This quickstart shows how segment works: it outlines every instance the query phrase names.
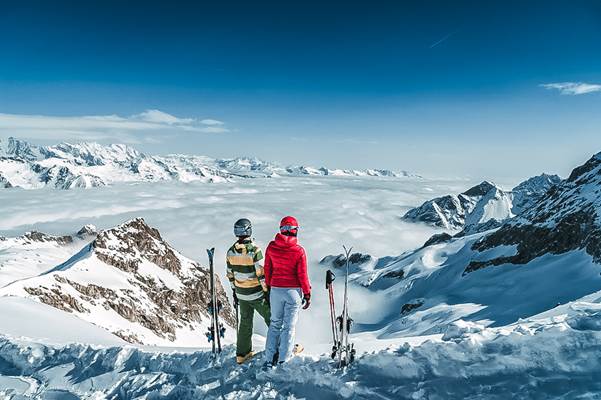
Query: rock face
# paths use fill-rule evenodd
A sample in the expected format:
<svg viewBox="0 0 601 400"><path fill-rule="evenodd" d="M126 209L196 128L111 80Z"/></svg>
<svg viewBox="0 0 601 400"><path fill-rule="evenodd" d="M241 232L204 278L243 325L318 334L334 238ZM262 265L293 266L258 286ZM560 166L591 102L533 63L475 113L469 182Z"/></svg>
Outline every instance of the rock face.
<svg viewBox="0 0 601 400"><path fill-rule="evenodd" d="M148 182L172 180L187 182L197 181L206 182L223 182L238 178L257 178L274 177L280 175L324 175L361 176L407 177L412 175L406 172L398 173L386 170L333 170L325 168L299 167L291 167L287 168L255 158L212 159L208 157L178 154L163 156L156 156L144 154L126 145L116 144L105 146L95 143L81 143L77 144L63 143L52 146L35 146L21 140L10 138L4 142L0 140L0 188L19 187L30 189L49 187L64 189L97 187L119 182Z"/></svg>
<svg viewBox="0 0 601 400"><path fill-rule="evenodd" d="M104 328L127 341L143 344L168 344L197 345L205 341L204 334L209 323L208 306L210 298L209 274L206 268L183 256L165 242L157 230L147 225L143 219L137 218L112 229L101 231L93 241L70 259L39 276L19 281L0 289L0 295L17 295L29 297L62 310L73 313L81 318ZM217 278L218 297L223 306L220 316L227 326L235 326L235 319L224 290ZM94 235L95 228L87 226L81 229L77 236ZM49 240L42 234L30 233L31 240Z"/></svg>
<svg viewBox="0 0 601 400"><path fill-rule="evenodd" d="M448 195L427 201L420 206L410 210L404 215L403 219L416 222L423 222L451 230L465 230L461 235L476 233L486 228L491 229L497 227L505 220L519 214L532 207L545 196L549 189L560 182L560 178L556 175L542 175L530 178L521 183L509 192L503 190L490 182L485 181L458 195Z"/></svg>
<svg viewBox="0 0 601 400"><path fill-rule="evenodd" d="M532 208L539 200L543 198L550 188L560 183L562 179L557 175L541 174L541 175L533 177L521 183L512 189L513 198L512 205L512 212L516 215L522 214L526 210Z"/></svg>
<svg viewBox="0 0 601 400"><path fill-rule="evenodd" d="M514 255L471 262L464 272L468 273L489 266L507 263L524 264L545 254L560 254L573 250L582 249L592 256L595 262L601 262L601 152L573 171L568 179L554 186L532 207L524 211L520 217L506 222L498 230L475 243L472 248L481 252L502 245L517 245L517 251Z"/></svg>

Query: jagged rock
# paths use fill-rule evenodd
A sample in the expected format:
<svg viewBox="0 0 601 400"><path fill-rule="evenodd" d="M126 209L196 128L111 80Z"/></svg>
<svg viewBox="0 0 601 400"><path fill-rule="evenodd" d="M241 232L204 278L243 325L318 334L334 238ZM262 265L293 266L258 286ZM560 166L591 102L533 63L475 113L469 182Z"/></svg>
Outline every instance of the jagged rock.
<svg viewBox="0 0 601 400"><path fill-rule="evenodd" d="M444 233L435 234L430 237L423 245L422 247L427 247L436 244L445 243L450 241L453 237L452 235L442 232Z"/></svg>
<svg viewBox="0 0 601 400"><path fill-rule="evenodd" d="M65 236L55 236L36 231L32 231L24 234L22 238L28 241L41 242L47 242L52 241L57 243L61 245L69 244L73 242L73 238L67 235Z"/></svg>
<svg viewBox="0 0 601 400"><path fill-rule="evenodd" d="M328 263L337 268L340 268L346 265L346 259L345 255L341 254L336 256L328 256L324 258L319 262L323 264ZM356 253L352 253L349 257L349 264L363 264L372 260L372 256L366 254Z"/></svg>
<svg viewBox="0 0 601 400"><path fill-rule="evenodd" d="M405 315L410 313L412 311L420 307L424 304L424 301L420 299L413 302L404 304L401 309L401 315Z"/></svg>
<svg viewBox="0 0 601 400"><path fill-rule="evenodd" d="M391 278L399 279L399 280L404 278L405 274L404 270L400 269L401 270L393 271L389 272L384 275L384 277Z"/></svg>
<svg viewBox="0 0 601 400"><path fill-rule="evenodd" d="M473 187L462 193L464 195L470 197L480 197L485 195L491 191L492 190L498 188L494 184L487 181L483 181L483 182Z"/></svg>
<svg viewBox="0 0 601 400"><path fill-rule="evenodd" d="M128 272L136 272L139 264L145 259L177 275L180 271L181 264L179 259L172 249L165 243L157 229L149 227L142 218L136 218L114 229L104 231L99 234L93 244L97 257L108 264Z"/></svg>
<svg viewBox="0 0 601 400"><path fill-rule="evenodd" d="M38 287L27 287L23 289L31 295L37 297L42 302L46 304L65 311L70 312L88 313L91 312L76 299L72 296L66 293L64 293L57 287L47 288L43 286Z"/></svg>

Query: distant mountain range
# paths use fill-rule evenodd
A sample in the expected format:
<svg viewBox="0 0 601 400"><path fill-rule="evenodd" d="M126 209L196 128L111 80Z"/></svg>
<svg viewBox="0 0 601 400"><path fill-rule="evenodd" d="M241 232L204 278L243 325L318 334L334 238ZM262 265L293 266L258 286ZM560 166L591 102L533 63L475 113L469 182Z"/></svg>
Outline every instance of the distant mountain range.
<svg viewBox="0 0 601 400"><path fill-rule="evenodd" d="M378 169L359 170L319 168L304 166L284 166L254 158L215 159L203 156L177 154L162 156L144 154L131 147L122 144L102 145L95 143L81 143L77 144L63 143L51 146L36 146L20 139L10 138L5 141L0 140L0 188L18 187L28 189L47 187L62 189L98 187L118 182L147 182L173 180L185 182L197 181L208 182L223 182L240 178L266 178L282 176L343 176L366 177L418 177L405 171L400 172Z"/></svg>
<svg viewBox="0 0 601 400"><path fill-rule="evenodd" d="M517 215L530 208L540 200L551 187L560 183L561 179L558 175L541 174L543 175L530 178L518 185L510 191L506 191L492 183L485 181L457 195L451 194L426 201L421 205L408 211L403 217L403 219L416 222L423 222L451 230L467 230L473 233L477 230L482 230L480 224L485 224L488 230L496 223L498 227L502 221Z"/></svg>

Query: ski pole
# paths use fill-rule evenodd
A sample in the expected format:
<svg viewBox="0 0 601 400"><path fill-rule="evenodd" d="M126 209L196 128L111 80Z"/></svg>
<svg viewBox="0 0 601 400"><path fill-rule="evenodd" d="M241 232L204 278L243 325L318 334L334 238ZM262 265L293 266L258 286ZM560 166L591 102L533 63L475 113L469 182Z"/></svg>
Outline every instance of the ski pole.
<svg viewBox="0 0 601 400"><path fill-rule="evenodd" d="M332 284L335 278L334 274L330 269L326 273L326 289L328 290L329 298L330 315L331 319L331 324L333 339L332 358L336 358L335 357L338 351L338 344L339 346L338 338L338 334L336 324L336 318L333 288Z"/></svg>

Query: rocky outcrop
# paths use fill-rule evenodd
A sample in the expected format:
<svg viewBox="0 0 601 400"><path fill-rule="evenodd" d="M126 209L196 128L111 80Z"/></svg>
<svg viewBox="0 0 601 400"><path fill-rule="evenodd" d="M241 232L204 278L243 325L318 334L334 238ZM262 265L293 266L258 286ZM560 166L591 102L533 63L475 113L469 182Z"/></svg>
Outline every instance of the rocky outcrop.
<svg viewBox="0 0 601 400"><path fill-rule="evenodd" d="M541 174L541 175L533 177L521 183L512 189L513 200L512 201L512 210L513 214L518 215L531 208L546 195L550 188L560 183L562 179L557 175Z"/></svg>
<svg viewBox="0 0 601 400"><path fill-rule="evenodd" d="M401 311L401 315L405 315L410 313L414 310L419 308L419 307L423 306L424 302L422 299L417 299L412 302L407 303L402 306Z"/></svg>
<svg viewBox="0 0 601 400"><path fill-rule="evenodd" d="M69 244L73 242L73 237L68 235L63 236L59 236L49 235L41 232L35 231L31 231L24 234L21 238L26 242L55 242L60 245L65 245Z"/></svg>
<svg viewBox="0 0 601 400"><path fill-rule="evenodd" d="M435 234L428 239L423 245L422 247L427 247L436 244L446 243L452 240L453 236L447 233L442 232L444 233L436 234Z"/></svg>
<svg viewBox="0 0 601 400"><path fill-rule="evenodd" d="M24 290L29 294L35 297L43 303L68 312L88 313L91 311L81 304L82 303L68 293L63 293L60 288L57 286L49 288L42 286L37 287L25 287Z"/></svg>
<svg viewBox="0 0 601 400"><path fill-rule="evenodd" d="M0 174L0 188L12 188L13 186L8 180L6 177L5 178L1 172Z"/></svg>

